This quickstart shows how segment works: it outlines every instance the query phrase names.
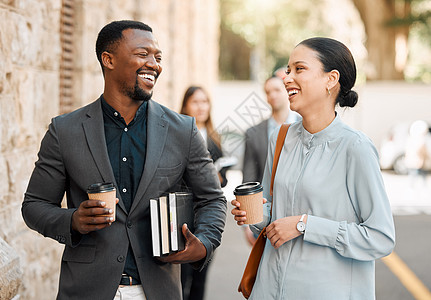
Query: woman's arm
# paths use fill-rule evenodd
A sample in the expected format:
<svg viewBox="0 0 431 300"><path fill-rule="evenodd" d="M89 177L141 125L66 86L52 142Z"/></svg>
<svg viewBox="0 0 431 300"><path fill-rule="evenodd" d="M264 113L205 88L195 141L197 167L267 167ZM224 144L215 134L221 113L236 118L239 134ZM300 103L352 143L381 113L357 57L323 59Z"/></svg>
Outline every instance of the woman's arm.
<svg viewBox="0 0 431 300"><path fill-rule="evenodd" d="M395 231L391 209L384 186L378 162L378 155L374 146L368 138L362 137L348 149L346 165L347 170L346 183L349 196L345 201L350 201L357 217L358 223L350 223L344 220L331 220L315 216L309 215L307 221L307 226L303 241L333 248L342 256L359 260L373 260L390 254L395 244Z"/></svg>

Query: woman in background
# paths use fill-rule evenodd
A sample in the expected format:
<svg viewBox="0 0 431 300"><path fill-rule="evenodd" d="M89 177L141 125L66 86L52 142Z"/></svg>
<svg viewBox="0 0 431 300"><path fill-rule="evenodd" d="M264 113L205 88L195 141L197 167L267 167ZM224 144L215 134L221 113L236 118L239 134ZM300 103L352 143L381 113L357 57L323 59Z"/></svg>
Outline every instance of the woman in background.
<svg viewBox="0 0 431 300"><path fill-rule="evenodd" d="M220 181L222 187L226 186L227 182L226 175L227 167L223 168L219 167L217 162L223 155L221 147L220 138L219 134L215 130L211 118L211 103L207 93L202 87L196 86L190 86L185 92L180 113L194 117L198 128L207 145L209 153L215 164L217 169ZM202 271L194 270L190 264L182 264L181 269L181 277L183 292L183 296L184 300L202 300L204 296L206 276L207 276L208 264Z"/></svg>

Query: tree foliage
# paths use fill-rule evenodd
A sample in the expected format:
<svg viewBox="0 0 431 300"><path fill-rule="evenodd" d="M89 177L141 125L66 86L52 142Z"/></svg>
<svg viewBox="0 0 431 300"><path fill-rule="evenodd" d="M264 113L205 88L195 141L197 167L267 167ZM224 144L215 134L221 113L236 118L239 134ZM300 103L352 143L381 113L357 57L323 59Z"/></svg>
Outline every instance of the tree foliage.
<svg viewBox="0 0 431 300"><path fill-rule="evenodd" d="M222 30L220 56L220 72L222 78L237 79L237 74L242 74L240 79L245 79L247 72L254 79L262 79L279 67L286 65L290 52L299 41L312 36L334 36L340 28L350 30L351 22L362 22L365 35L363 42L366 48L367 63L364 69L369 80L383 80L404 79L407 71L407 77L422 80L428 76L431 81L431 63L426 61L419 53L425 51L431 54L431 1L427 0L338 0L339 2L332 0L304 0L300 1L288 0L220 0ZM352 9L348 11L328 9L328 2L340 6L348 2ZM356 7L360 18L346 19L345 14L353 14ZM247 63L251 67L245 72L238 72L238 68ZM233 42L234 37L242 39L240 44ZM345 39L353 44L354 37ZM227 39L223 33L231 32ZM230 49L234 44L237 49ZM356 35L357 31L349 34Z"/></svg>
<svg viewBox="0 0 431 300"><path fill-rule="evenodd" d="M240 37L251 50L250 56L251 64L256 63L254 60L258 59L258 70L250 71L260 73L255 75L261 79L270 75L272 71L287 64L289 53L298 42L308 37L318 35L327 35L330 31L329 27L322 26L322 15L318 9L321 5L322 1L314 0L300 1L284 0L269 0L265 1L253 0L221 0L221 21L222 31L227 30ZM223 53L228 43L222 35L220 58L225 63L221 67L221 74L222 78L234 79L236 76L232 72L226 58L229 54ZM231 61L235 59L235 54L232 55ZM231 49L236 53L239 49ZM309 9L311 6L317 9Z"/></svg>
<svg viewBox="0 0 431 300"><path fill-rule="evenodd" d="M430 34L430 14L429 5L429 1L419 0L352 0L359 12L365 28L366 34L366 45L368 52L369 67L367 77L373 80L380 80L405 79L405 71L409 62L409 47L414 43L409 43L412 29L420 29L414 33L423 31L422 35L429 41L431 40Z"/></svg>

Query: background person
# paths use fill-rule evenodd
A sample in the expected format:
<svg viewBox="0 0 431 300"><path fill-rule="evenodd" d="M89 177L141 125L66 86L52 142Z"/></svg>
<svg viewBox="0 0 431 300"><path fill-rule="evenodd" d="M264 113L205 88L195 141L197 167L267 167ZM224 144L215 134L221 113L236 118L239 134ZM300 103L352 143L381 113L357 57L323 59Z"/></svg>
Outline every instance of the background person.
<svg viewBox="0 0 431 300"><path fill-rule="evenodd" d="M274 183L273 197L269 195L273 157L278 130L272 135L263 179L264 197L269 200L265 205L265 221L250 227L257 232L267 225L267 240L255 283L250 299L319 299L324 300L343 299L362 300L375 299L375 260L391 253L395 242L395 234L392 214L380 171L377 152L371 141L362 133L347 126L335 112L335 105L354 107L358 99L357 93L351 90L356 80L356 67L349 49L338 41L327 38L311 38L301 42L291 53L284 81L292 109L300 114L304 120L290 125L279 161ZM232 213L239 226L243 225L247 217L234 199ZM272 219L269 219L269 206L273 200Z"/></svg>
<svg viewBox="0 0 431 300"><path fill-rule="evenodd" d="M252 127L247 130L245 136L245 147L243 167L243 182L257 181L260 182L262 181L265 164L268 148L268 142L271 135L278 126L284 123L292 123L301 119L301 116L297 113L290 110L290 106L288 96L282 79L276 76L272 76L265 81L264 85L264 89L268 104L271 106L272 112L271 117Z"/></svg>
<svg viewBox="0 0 431 300"><path fill-rule="evenodd" d="M103 93L98 100L73 112L53 118L48 130L42 141L36 164L27 189L22 206L23 219L30 228L65 245L62 261L57 299L169 299L182 299L179 263L195 262L195 267L203 268L211 258L215 249L220 243L226 215L226 204L215 169L208 156L208 152L192 118L178 114L152 100L153 88L162 70L162 53L150 27L140 22L132 21L116 21L107 25L99 32L96 43L96 54L102 68L105 84ZM158 259L153 257L152 250L149 200L165 193L178 191L183 179L194 193L195 219L195 231L193 235L184 224L182 230L186 240L186 250ZM100 200L87 200L86 187L97 182L113 182L116 186L118 201L115 223L109 216L103 216L110 212ZM67 207L62 207L62 199L66 192Z"/></svg>
<svg viewBox="0 0 431 300"><path fill-rule="evenodd" d="M211 104L210 99L207 93L202 87L196 86L190 86L185 92L181 108L181 113L195 118L196 124L206 143L211 157L217 166L217 162L223 155L220 142L220 136L214 129L211 117ZM204 298L206 278L209 265L201 270L196 270L189 264L182 264L181 269L181 277L183 292L183 296L185 300L201 300ZM222 187L226 186L227 182L226 175L227 167L223 167L218 173L220 182Z"/></svg>
<svg viewBox="0 0 431 300"><path fill-rule="evenodd" d="M283 123L294 123L302 118L298 113L291 111L288 96L284 84L281 78L277 76L272 76L265 81L264 86L267 101L272 109L271 117L252 127L247 130L245 136L245 148L243 164L243 182L262 182L265 164L267 156L269 138L275 129ZM247 225L244 228L246 238L250 245L253 245L257 236L251 232Z"/></svg>
<svg viewBox="0 0 431 300"><path fill-rule="evenodd" d="M418 178L416 177L421 177L424 188L426 185L426 180L427 172L425 168L428 159L429 161L427 146L427 141L429 138L429 129L428 125L425 121L421 120L417 120L410 125L409 131L409 135L407 139L405 150L405 162L410 178L412 189L414 186L414 181Z"/></svg>
<svg viewBox="0 0 431 300"><path fill-rule="evenodd" d="M211 107L212 107L210 99L206 91L201 86L190 86L185 92L182 103L180 113L190 116L195 118L198 129L207 145L211 160L212 158L215 164L223 155L220 136L214 128L211 116ZM220 166L219 175L220 182L222 187L226 186L227 183L226 174L228 167L224 167Z"/></svg>

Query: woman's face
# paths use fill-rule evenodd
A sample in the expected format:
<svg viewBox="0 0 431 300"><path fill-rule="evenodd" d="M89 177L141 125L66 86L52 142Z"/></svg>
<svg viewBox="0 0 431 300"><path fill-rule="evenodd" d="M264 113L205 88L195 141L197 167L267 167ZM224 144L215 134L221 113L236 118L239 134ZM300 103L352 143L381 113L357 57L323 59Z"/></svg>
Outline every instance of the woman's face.
<svg viewBox="0 0 431 300"><path fill-rule="evenodd" d="M287 68L286 76L284 79L284 83L289 96L290 106L291 109L303 115L319 113L325 105L332 105L331 100L328 96L326 87L328 86L329 78L328 73L323 72L323 66L317 56L317 52L303 45L298 45L291 54Z"/></svg>
<svg viewBox="0 0 431 300"><path fill-rule="evenodd" d="M188 100L185 109L186 114L188 115L196 118L196 123L204 123L208 120L210 111L210 105L209 100L205 93L202 90L198 89L192 95Z"/></svg>

